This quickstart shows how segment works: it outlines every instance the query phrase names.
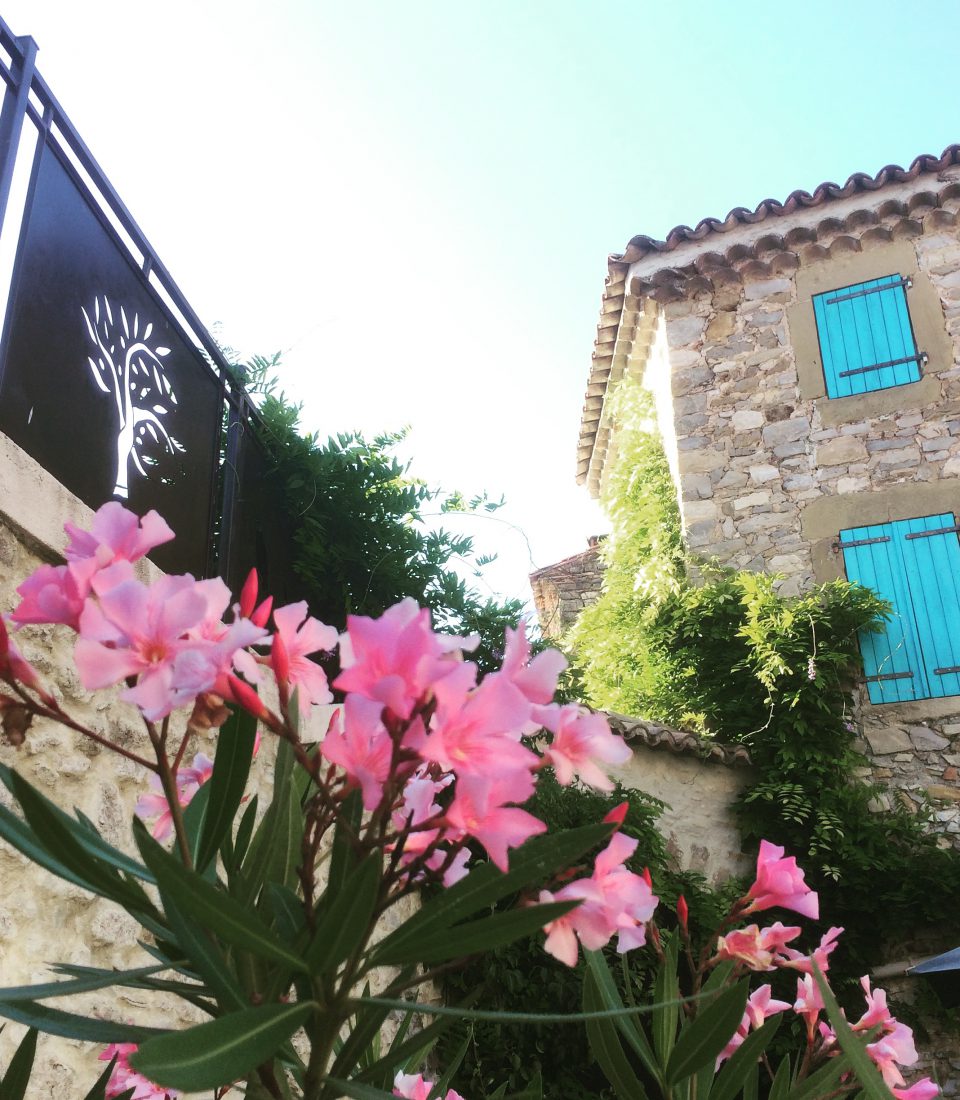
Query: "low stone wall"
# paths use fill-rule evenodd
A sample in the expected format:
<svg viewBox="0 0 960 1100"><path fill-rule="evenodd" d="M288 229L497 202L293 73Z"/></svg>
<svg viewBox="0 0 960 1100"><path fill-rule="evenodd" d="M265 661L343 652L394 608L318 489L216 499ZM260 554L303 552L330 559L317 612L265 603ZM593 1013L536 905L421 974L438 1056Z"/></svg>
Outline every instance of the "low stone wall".
<svg viewBox="0 0 960 1100"><path fill-rule="evenodd" d="M669 849L679 867L702 873L711 885L718 885L733 876L749 875L752 869L751 860L744 855L732 808L735 800L749 780L751 768L747 752L744 748L722 746L691 734L654 723L610 714L611 726L625 738L633 751L632 759L615 775L625 786L647 793L663 801L667 805L659 821Z"/></svg>

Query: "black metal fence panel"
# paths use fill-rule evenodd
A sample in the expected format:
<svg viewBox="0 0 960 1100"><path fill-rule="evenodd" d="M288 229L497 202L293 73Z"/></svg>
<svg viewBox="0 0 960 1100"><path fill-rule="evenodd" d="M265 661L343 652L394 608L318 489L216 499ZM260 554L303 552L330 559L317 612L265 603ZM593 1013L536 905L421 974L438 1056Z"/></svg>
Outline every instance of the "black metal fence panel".
<svg viewBox="0 0 960 1100"><path fill-rule="evenodd" d="M222 410L220 386L202 356L187 341L85 190L69 163L48 143L43 144L19 244L0 389L0 429L93 509L113 497L140 514L152 508L163 514L177 535L176 541L155 551L156 564L169 571L207 571Z"/></svg>

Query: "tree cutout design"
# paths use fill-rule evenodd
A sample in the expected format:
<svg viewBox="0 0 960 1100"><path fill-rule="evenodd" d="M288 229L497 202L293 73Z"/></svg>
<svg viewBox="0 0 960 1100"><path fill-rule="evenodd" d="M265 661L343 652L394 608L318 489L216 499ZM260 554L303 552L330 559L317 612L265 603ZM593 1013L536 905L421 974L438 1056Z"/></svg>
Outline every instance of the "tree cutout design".
<svg viewBox="0 0 960 1100"><path fill-rule="evenodd" d="M108 297L95 297L92 320L85 307L81 307L90 337L97 349L96 356L87 357L95 381L101 391L114 396L119 422L116 448L117 462L114 496L127 499L129 486L129 465L131 461L142 476L149 477L151 469L158 466L160 460L149 452L152 444L172 455L186 452L184 447L168 430L160 418L167 416L178 403L172 384L165 374L162 360L171 352L168 347L148 345L154 326L148 322L141 332L139 315L135 313L130 321L121 305L117 324ZM160 480L167 485L172 480L161 475Z"/></svg>

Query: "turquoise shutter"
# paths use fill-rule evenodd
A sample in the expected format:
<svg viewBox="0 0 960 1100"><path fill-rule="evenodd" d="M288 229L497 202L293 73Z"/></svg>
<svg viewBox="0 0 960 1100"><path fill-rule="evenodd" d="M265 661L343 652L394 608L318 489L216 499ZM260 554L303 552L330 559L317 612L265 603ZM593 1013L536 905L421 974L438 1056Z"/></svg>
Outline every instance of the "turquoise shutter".
<svg viewBox="0 0 960 1100"><path fill-rule="evenodd" d="M861 632L860 643L870 700L873 704L927 698L930 693L913 623L912 598L907 584L899 539L895 535L893 523L844 530L839 534L848 580L869 588L892 605L893 611L881 634Z"/></svg>
<svg viewBox="0 0 960 1100"><path fill-rule="evenodd" d="M960 695L960 541L954 528L957 522L953 514L945 514L902 521L892 525L899 545L912 602L915 627L931 697Z"/></svg>
<svg viewBox="0 0 960 1100"><path fill-rule="evenodd" d="M920 380L920 358L913 334L905 293L905 279L895 274L815 295L813 303L828 397L833 398L853 395ZM878 364L890 364L876 369Z"/></svg>

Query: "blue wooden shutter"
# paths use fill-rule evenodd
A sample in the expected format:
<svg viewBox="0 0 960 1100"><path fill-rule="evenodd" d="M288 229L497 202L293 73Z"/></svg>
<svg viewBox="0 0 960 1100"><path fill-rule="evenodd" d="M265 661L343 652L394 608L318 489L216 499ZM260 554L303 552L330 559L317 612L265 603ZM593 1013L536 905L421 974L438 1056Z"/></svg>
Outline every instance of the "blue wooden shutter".
<svg viewBox="0 0 960 1100"><path fill-rule="evenodd" d="M960 541L954 528L957 522L952 512L940 515L902 521L892 525L904 564L906 579L912 602L914 622L930 697L960 695Z"/></svg>
<svg viewBox="0 0 960 1100"><path fill-rule="evenodd" d="M914 627L912 599L906 580L900 544L903 540L896 537L893 523L842 530L840 534L848 580L869 588L892 605L893 611L881 634L861 632L860 642L871 703L897 702L929 697L930 693Z"/></svg>
<svg viewBox="0 0 960 1100"><path fill-rule="evenodd" d="M920 355L917 350L910 320L905 291L905 281L898 273L834 290L814 296L813 303L828 396L832 398L848 396L920 380ZM892 364L875 369L878 364Z"/></svg>

